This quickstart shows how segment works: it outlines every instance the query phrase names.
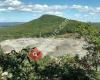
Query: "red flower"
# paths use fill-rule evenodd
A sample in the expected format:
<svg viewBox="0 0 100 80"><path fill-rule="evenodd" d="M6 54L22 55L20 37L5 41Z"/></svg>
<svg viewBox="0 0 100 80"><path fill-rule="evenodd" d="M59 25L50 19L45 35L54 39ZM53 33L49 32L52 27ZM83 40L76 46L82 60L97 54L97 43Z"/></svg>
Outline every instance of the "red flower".
<svg viewBox="0 0 100 80"><path fill-rule="evenodd" d="M28 55L30 59L35 61L36 62L40 59L42 58L42 52L37 49L38 48L34 48L31 50L30 51Z"/></svg>

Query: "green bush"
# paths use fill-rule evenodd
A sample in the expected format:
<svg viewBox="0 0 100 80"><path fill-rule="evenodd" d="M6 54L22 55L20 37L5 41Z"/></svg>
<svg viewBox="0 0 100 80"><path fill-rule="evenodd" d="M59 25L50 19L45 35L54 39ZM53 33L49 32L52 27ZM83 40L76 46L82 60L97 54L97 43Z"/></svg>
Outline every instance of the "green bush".
<svg viewBox="0 0 100 80"><path fill-rule="evenodd" d="M74 57L72 57L68 56L68 55L56 58L52 58L48 56L46 56L38 61L39 62L29 61L27 58L27 53L23 51L20 53L16 53L14 52L11 54L10 55L0 54L0 67L2 67L2 71L4 72L7 71L7 72L12 74L11 80L67 80L65 79L70 80L91 80L92 77L89 77L90 75L94 75L94 73L90 73L91 70L87 70L81 66L79 62L76 61ZM88 76L87 75L88 73Z"/></svg>

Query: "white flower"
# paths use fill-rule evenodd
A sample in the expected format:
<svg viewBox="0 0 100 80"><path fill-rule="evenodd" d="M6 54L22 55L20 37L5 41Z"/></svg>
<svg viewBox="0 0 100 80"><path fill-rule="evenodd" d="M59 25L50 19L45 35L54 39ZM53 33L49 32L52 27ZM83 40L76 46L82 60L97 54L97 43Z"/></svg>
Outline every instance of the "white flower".
<svg viewBox="0 0 100 80"><path fill-rule="evenodd" d="M3 71L2 76L7 76L8 74L8 72L4 72Z"/></svg>
<svg viewBox="0 0 100 80"><path fill-rule="evenodd" d="M9 72L8 78L11 78L12 76L11 72L10 74Z"/></svg>

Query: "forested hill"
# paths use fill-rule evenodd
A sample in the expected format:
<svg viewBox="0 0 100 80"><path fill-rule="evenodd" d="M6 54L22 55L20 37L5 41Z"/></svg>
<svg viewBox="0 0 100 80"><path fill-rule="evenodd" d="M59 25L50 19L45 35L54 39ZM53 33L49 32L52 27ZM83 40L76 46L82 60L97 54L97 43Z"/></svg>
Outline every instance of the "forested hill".
<svg viewBox="0 0 100 80"><path fill-rule="evenodd" d="M32 20L32 21L17 25L12 27L2 28L0 30L0 39L3 40L10 38L14 38L27 37L38 37L40 36L40 32L42 36L46 35L49 36L49 34L53 33L55 29L58 29L60 25L63 27L60 31L59 29L59 33L56 35L61 35L62 33L62 35L66 33L73 33L77 30L75 29L81 25L86 26L91 26L98 30L99 31L100 31L100 27L94 25L90 23L81 22L79 21L71 20L57 16L53 15L44 15L39 18L34 20ZM68 20L65 22L63 21ZM64 23L64 25L61 24Z"/></svg>

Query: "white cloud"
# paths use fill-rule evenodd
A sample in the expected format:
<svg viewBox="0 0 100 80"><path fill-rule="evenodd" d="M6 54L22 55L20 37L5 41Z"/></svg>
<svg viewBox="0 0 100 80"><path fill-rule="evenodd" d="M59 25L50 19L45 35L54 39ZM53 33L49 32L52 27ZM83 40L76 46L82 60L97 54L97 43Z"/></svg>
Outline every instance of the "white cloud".
<svg viewBox="0 0 100 80"><path fill-rule="evenodd" d="M100 13L100 7L93 8L93 7L78 5L74 5L70 6L66 5L49 5L43 4L45 5L39 4L25 4L22 2L20 1L22 0L1 0L0 3L0 12L3 11L15 11L13 10L18 11L32 12L39 13L43 13L58 14L64 14L62 12L66 10L74 10L72 9L79 11L80 12L84 12L92 15L98 13Z"/></svg>
<svg viewBox="0 0 100 80"><path fill-rule="evenodd" d="M92 12L88 13L91 15L95 15L97 13Z"/></svg>
<svg viewBox="0 0 100 80"><path fill-rule="evenodd" d="M83 7L79 5L72 5L72 7L70 8L77 9L81 9Z"/></svg>
<svg viewBox="0 0 100 80"><path fill-rule="evenodd" d="M95 11L94 9L94 12L100 13L100 7L97 7Z"/></svg>
<svg viewBox="0 0 100 80"><path fill-rule="evenodd" d="M64 13L60 12L55 11L57 12L53 12L49 11L51 12L47 12L44 14L49 14L56 15L63 16L63 14Z"/></svg>
<svg viewBox="0 0 100 80"><path fill-rule="evenodd" d="M80 14L78 13L74 15L76 18L86 18L90 15L86 14Z"/></svg>
<svg viewBox="0 0 100 80"><path fill-rule="evenodd" d="M16 9L12 7L8 7L7 10L11 10L9 11L14 10Z"/></svg>
<svg viewBox="0 0 100 80"><path fill-rule="evenodd" d="M6 11L6 9L4 8L0 8L0 11Z"/></svg>
<svg viewBox="0 0 100 80"><path fill-rule="evenodd" d="M4 6L8 5L6 6L18 6L22 4L22 2L18 0L6 0L3 2Z"/></svg>
<svg viewBox="0 0 100 80"><path fill-rule="evenodd" d="M80 17L82 15L78 14L75 14L75 17Z"/></svg>
<svg viewBox="0 0 100 80"><path fill-rule="evenodd" d="M81 12L87 12L87 13L91 12L91 9L93 8L86 6L76 5L72 5L71 9L73 9L77 10Z"/></svg>

